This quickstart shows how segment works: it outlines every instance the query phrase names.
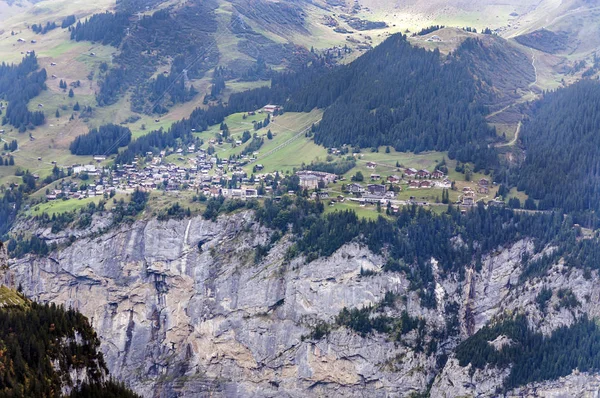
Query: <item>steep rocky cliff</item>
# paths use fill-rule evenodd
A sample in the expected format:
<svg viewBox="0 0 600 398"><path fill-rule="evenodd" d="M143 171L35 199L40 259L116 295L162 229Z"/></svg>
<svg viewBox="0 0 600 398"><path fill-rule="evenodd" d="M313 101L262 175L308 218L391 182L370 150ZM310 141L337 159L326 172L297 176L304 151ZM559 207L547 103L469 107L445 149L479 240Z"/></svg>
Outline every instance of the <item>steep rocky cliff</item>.
<svg viewBox="0 0 600 398"><path fill-rule="evenodd" d="M533 326L545 333L573 322L579 314L600 315L600 292L593 287L598 275L586 279L582 272L556 265L541 279L519 283L522 255L533 251L533 242L524 239L484 257L480 271L468 269L464 280L453 274L439 275L435 258L431 262L436 281L437 310L422 308L417 294L411 290L407 278L401 273L382 272L385 258L356 243L346 244L329 257L307 262L301 257L286 263L284 258L291 241L285 236L260 261L255 260L255 246L268 242L272 232L256 223L252 212L240 212L210 222L199 217L177 221L139 221L97 236L82 237L71 245L45 258L28 257L12 261L3 275L4 283L13 286L21 285L25 293L38 300L55 302L76 308L89 318L102 341L102 349L110 372L145 397L262 396L405 396L430 389L431 396L493 396L509 371L490 368L473 372L453 358L452 349L463 339L476 332L497 315L523 309ZM459 333L445 338L440 346L425 350L415 350L416 332L408 333L399 344L377 333L363 336L343 327L318 340L311 337L311 328L320 321L330 322L344 307L359 308L383 301L386 292L393 292L409 315L426 320L426 340L445 327L448 316L444 303L458 303ZM573 396L592 396L599 391L597 375L577 374L558 382L525 387L514 394L528 396L546 396L544 392L573 392ZM582 306L572 309L551 307L542 315L534 300L543 286L551 288L571 287ZM439 361L447 352L451 355L447 362Z"/></svg>

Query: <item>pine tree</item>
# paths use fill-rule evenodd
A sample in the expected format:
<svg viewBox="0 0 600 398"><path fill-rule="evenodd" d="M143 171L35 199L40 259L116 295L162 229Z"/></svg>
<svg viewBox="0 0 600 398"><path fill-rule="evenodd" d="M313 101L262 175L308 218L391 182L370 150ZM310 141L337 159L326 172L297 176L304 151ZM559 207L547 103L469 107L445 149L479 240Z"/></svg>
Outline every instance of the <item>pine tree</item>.
<svg viewBox="0 0 600 398"><path fill-rule="evenodd" d="M68 95L71 99L72 98L74 97L74 93L72 89L70 89Z"/></svg>

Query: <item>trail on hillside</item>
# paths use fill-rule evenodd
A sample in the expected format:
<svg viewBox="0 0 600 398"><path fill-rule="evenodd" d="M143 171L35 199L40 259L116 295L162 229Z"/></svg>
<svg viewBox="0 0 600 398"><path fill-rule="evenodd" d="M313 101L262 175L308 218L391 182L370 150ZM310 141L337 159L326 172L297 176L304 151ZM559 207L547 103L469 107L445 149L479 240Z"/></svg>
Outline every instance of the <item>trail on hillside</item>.
<svg viewBox="0 0 600 398"><path fill-rule="evenodd" d="M496 148L506 147L513 146L515 145L518 139L522 123L523 122L519 121L516 129L515 134L512 140L506 143L498 144L497 143Z"/></svg>

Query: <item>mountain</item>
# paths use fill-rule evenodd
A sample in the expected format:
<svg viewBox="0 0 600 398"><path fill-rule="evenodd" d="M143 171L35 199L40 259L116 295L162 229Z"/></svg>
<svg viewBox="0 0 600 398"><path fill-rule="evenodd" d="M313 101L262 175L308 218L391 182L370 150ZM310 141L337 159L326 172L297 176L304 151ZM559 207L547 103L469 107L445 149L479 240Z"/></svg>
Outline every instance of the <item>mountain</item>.
<svg viewBox="0 0 600 398"><path fill-rule="evenodd" d="M305 218L305 239L277 232L277 221L246 211L212 221L197 217L180 220L141 220L103 234L84 237L48 257L27 257L14 261L3 277L37 299L72 306L90 318L99 334L108 369L144 396L196 396L210 393L215 396L329 395L360 396L366 394L407 396L428 391L431 396L494 395L506 386L512 395L535 391L535 397L557 389L578 394L593 390L594 374L577 373L578 362L566 352L555 362L564 366L561 373L548 373L537 376L524 369L518 382L509 377L511 360L495 361L493 354L504 346L536 348L510 329L486 329L518 312L530 331L552 336L546 345L578 337L581 315L598 316L595 264L567 266L555 256L539 274L530 274L540 259L556 251L557 240L569 241L576 233L557 215L519 215L508 210L477 209L461 221L461 214L438 216L414 209L402 213L397 222L381 220L369 227L344 215L343 225L355 225L364 231L396 225L408 238L381 252L377 238L341 237L332 226L318 232ZM69 230L44 236L50 241L59 241L73 233ZM341 239L323 239L328 228ZM304 246L311 235L316 238L307 252ZM292 247L302 251L299 256L289 255ZM481 352L467 348L477 344L486 350ZM559 376L569 376L556 382L543 381ZM589 339L599 334L588 326ZM309 253L320 246L322 255ZM259 247L266 247L266 252L258 257ZM472 256L474 244L480 254ZM542 360L531 365L542 368ZM503 231L501 225L515 226Z"/></svg>
<svg viewBox="0 0 600 398"><path fill-rule="evenodd" d="M597 0L462 1L302 0L113 1L80 2L11 0L0 2L0 141L0 251L0 395L30 396L259 397L342 396L346 397L593 396L600 394L599 261L597 154L600 57L596 55Z"/></svg>
<svg viewBox="0 0 600 398"><path fill-rule="evenodd" d="M76 311L52 304L42 304L28 299L21 293L4 286L0 286L0 389L2 396L71 397L91 397L95 396L136 398L136 394L108 378L108 372L101 352L99 352L100 341L85 317ZM0 269L7 269L6 248L0 243Z"/></svg>

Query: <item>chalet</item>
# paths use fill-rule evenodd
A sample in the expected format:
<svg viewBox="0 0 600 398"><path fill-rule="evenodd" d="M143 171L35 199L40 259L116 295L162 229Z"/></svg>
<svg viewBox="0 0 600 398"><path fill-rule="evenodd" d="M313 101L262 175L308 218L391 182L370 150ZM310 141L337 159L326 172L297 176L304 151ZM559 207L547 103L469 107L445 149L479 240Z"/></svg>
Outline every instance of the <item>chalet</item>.
<svg viewBox="0 0 600 398"><path fill-rule="evenodd" d="M466 206L473 206L475 203L475 197L473 192L468 192L464 194L462 200L462 204Z"/></svg>
<svg viewBox="0 0 600 398"><path fill-rule="evenodd" d="M374 181L382 179L380 178L382 177L378 174L371 174L370 177L371 181Z"/></svg>
<svg viewBox="0 0 600 398"><path fill-rule="evenodd" d="M417 176L421 178L428 178L432 175L431 174L428 170L424 169L422 169L417 172Z"/></svg>
<svg viewBox="0 0 600 398"><path fill-rule="evenodd" d="M386 191L386 187L384 185L376 184L370 184L367 186L368 192L372 195L377 195L382 196L384 195Z"/></svg>
<svg viewBox="0 0 600 398"><path fill-rule="evenodd" d="M418 181L409 181L409 188L413 189L417 189L420 188L420 182Z"/></svg>
<svg viewBox="0 0 600 398"><path fill-rule="evenodd" d="M390 183L395 184L400 182L400 177L396 175L392 175L387 177L387 181Z"/></svg>
<svg viewBox="0 0 600 398"><path fill-rule="evenodd" d="M438 170L436 170L431 174L431 178L436 179L440 179L444 177L445 175L442 171Z"/></svg>
<svg viewBox="0 0 600 398"><path fill-rule="evenodd" d="M372 162L367 162L366 165L367 168L371 169L375 169L377 165L376 163Z"/></svg>
<svg viewBox="0 0 600 398"><path fill-rule="evenodd" d="M21 42L25 42L25 39L21 38L20 38L16 41Z"/></svg>
<svg viewBox="0 0 600 398"><path fill-rule="evenodd" d="M264 169L264 166L262 164L257 164L255 167L257 168L255 169L259 171Z"/></svg>
<svg viewBox="0 0 600 398"><path fill-rule="evenodd" d="M354 193L361 193L365 191L365 189L359 184L355 183L351 183L346 186L346 188L349 192Z"/></svg>
<svg viewBox="0 0 600 398"><path fill-rule="evenodd" d="M489 181L490 180L483 178L479 180L478 185L484 187L482 186L488 187L489 185Z"/></svg>
<svg viewBox="0 0 600 398"><path fill-rule="evenodd" d="M483 186L479 185L477 189L477 192L481 194L489 194L489 187L487 186Z"/></svg>
<svg viewBox="0 0 600 398"><path fill-rule="evenodd" d="M421 181L420 184L420 188L431 188L433 184L429 181Z"/></svg>
<svg viewBox="0 0 600 398"><path fill-rule="evenodd" d="M281 106L275 105L270 104L263 107L263 110L268 113L273 113L277 111L279 111L280 107Z"/></svg>
<svg viewBox="0 0 600 398"><path fill-rule="evenodd" d="M501 200L496 199L488 201L488 206L498 207L502 207L505 206L505 202Z"/></svg>
<svg viewBox="0 0 600 398"><path fill-rule="evenodd" d="M328 199L329 197L329 196L328 192L313 192L313 195L312 193L311 198L315 199L318 198L322 200L323 199Z"/></svg>
<svg viewBox="0 0 600 398"><path fill-rule="evenodd" d="M417 170L413 168L407 168L406 170L405 168L404 174L409 177L412 177L417 175Z"/></svg>

